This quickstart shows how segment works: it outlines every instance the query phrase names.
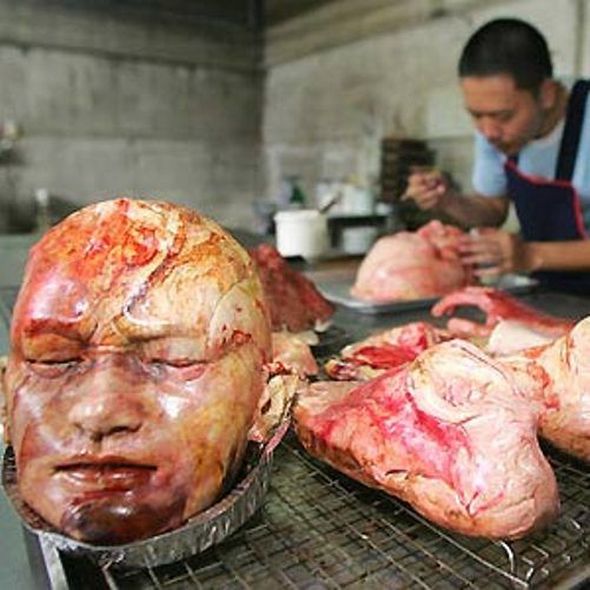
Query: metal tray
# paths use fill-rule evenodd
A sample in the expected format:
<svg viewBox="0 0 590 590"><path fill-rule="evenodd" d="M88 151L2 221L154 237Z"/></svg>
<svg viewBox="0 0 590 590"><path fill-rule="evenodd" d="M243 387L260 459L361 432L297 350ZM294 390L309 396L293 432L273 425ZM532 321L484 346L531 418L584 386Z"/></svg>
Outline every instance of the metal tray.
<svg viewBox="0 0 590 590"><path fill-rule="evenodd" d="M311 345L311 350L316 357L321 357L335 350L338 350L350 341L350 336L344 328L332 324L326 331L317 333L318 341L316 344Z"/></svg>
<svg viewBox="0 0 590 590"><path fill-rule="evenodd" d="M240 477L231 492L208 509L196 515L179 528L147 539L122 545L110 546L93 545L75 540L59 532L24 503L18 490L16 466L12 447L7 447L4 456L2 475L2 483L8 497L26 529L38 537L46 554L52 549L74 555L86 556L101 565L105 564L129 567L155 566L180 560L199 553L229 536L247 521L260 507L267 491L272 467L273 452L290 426L287 419L277 429L268 442L263 445L250 444Z"/></svg>
<svg viewBox="0 0 590 590"><path fill-rule="evenodd" d="M406 589L425 588L454 590L458 588L481 589L582 589L590 579L590 474L586 466L552 449L546 449L559 483L562 507L561 516L550 528L518 541L506 542L470 538L450 533L430 523L401 501L353 481L307 455L290 433L276 451L270 490L263 508L239 531L224 542L197 556L164 566L123 570L109 565L100 572L110 589L174 589L195 588L273 590L277 588L306 589ZM87 568L79 575L88 576Z"/></svg>
<svg viewBox="0 0 590 590"><path fill-rule="evenodd" d="M354 283L354 277L347 277L332 280L316 281L316 285L320 291L326 298L334 303L340 304L348 308L361 313L374 315L410 311L430 308L440 297L436 297L403 301L371 302L358 299L350 295L350 290ZM523 275L509 274L501 277L493 286L498 289L502 289L516 295L529 293L537 287L539 283L534 279Z"/></svg>

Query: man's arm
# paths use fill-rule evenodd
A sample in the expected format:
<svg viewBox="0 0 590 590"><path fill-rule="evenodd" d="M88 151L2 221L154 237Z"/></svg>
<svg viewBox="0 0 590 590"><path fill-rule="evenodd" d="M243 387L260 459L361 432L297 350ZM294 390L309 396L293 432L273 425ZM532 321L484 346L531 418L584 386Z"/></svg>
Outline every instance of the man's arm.
<svg viewBox="0 0 590 590"><path fill-rule="evenodd" d="M544 271L590 271L590 240L561 241L557 242L524 242L518 235L490 228L480 228L475 236L465 236L460 245L462 259L465 264L474 266L476 275L482 277L492 277L502 273Z"/></svg>
<svg viewBox="0 0 590 590"><path fill-rule="evenodd" d="M496 197L485 197L478 195L460 195L454 192L449 191L441 199L435 210L447 215L461 225L467 227L474 227L487 226L498 227L506 220L509 208L509 201L507 197L500 196Z"/></svg>
<svg viewBox="0 0 590 590"><path fill-rule="evenodd" d="M533 242L523 243L524 253L523 262L528 268L522 269L527 271L548 270L581 271L586 271L590 270L590 240L577 240L573 241L549 242Z"/></svg>
<svg viewBox="0 0 590 590"><path fill-rule="evenodd" d="M509 200L506 196L486 197L479 195L461 195L449 186L447 179L437 170L423 172L415 172L409 177L407 190L401 199L413 199L421 210L429 210L446 215L459 224L466 227L489 226L499 226L504 222L507 216L509 207Z"/></svg>

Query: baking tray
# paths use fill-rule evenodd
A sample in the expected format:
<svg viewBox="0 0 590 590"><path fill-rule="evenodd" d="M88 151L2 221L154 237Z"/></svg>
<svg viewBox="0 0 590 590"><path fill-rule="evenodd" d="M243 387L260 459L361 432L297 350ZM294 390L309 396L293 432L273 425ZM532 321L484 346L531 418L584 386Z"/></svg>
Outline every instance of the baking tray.
<svg viewBox="0 0 590 590"><path fill-rule="evenodd" d="M278 588L309 589L459 589L583 589L590 580L590 474L586 466L550 448L545 450L555 470L560 489L562 509L559 519L548 529L518 541L508 542L470 538L445 531L430 523L401 501L355 482L306 454L290 432L276 451L270 489L262 509L236 534L201 555L164 566L121 570L115 564L105 566L100 573L109 589L183 589L188 588L273 590ZM80 576L87 576L89 571L82 568Z"/></svg>
<svg viewBox="0 0 590 590"><path fill-rule="evenodd" d="M436 297L402 301L376 302L363 301L352 296L350 290L354 283L354 276L344 278L340 277L333 280L316 281L316 286L325 297L334 303L340 304L348 308L361 313L373 315L395 313L424 309L428 309L441 297ZM516 295L530 293L538 286L538 280L522 275L508 274L501 277L493 286Z"/></svg>

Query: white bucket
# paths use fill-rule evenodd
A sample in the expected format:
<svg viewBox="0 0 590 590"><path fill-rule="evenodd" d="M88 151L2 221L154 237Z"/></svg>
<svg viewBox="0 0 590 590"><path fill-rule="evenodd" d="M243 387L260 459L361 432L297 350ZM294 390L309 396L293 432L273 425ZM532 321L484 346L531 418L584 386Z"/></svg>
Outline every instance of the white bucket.
<svg viewBox="0 0 590 590"><path fill-rule="evenodd" d="M317 259L327 250L328 242L327 222L326 217L316 210L311 209L305 210L280 211L275 215L276 235L276 246L282 256L302 256L308 259Z"/></svg>

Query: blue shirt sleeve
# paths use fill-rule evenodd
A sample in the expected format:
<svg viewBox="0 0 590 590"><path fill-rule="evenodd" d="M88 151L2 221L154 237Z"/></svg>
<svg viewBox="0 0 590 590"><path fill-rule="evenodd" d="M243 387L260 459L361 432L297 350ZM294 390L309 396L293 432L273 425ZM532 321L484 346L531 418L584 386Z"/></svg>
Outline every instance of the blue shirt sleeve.
<svg viewBox="0 0 590 590"><path fill-rule="evenodd" d="M507 189L507 183L504 168L504 156L489 143L481 134L476 132L474 154L474 164L472 180L474 190L479 194L490 197L505 196Z"/></svg>

